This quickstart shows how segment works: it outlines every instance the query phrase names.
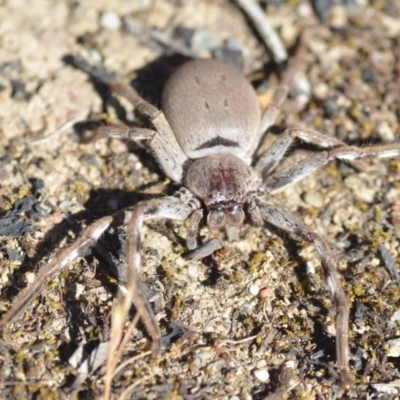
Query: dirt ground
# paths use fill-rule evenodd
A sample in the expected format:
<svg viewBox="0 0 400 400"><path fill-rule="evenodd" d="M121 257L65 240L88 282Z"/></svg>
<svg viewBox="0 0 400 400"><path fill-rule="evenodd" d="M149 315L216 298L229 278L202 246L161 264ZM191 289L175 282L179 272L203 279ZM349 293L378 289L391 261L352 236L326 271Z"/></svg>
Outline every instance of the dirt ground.
<svg viewBox="0 0 400 400"><path fill-rule="evenodd" d="M143 229L142 272L167 346L159 358L149 357L150 340L140 323L133 331L112 384L112 398L153 399L399 399L400 373L400 289L395 275L400 249L400 161L394 160L368 161L368 169L362 172L342 163L335 163L267 200L286 207L325 238L337 256L342 282L351 305L350 331L351 371L355 386L345 391L338 384L335 366L335 310L323 280L320 263L312 246L277 232L245 225L238 240L200 262L185 259L185 224L150 220ZM271 57L240 10L228 0L134 0L96 1L0 0L0 311L4 313L41 267L77 238L81 229L101 217L146 198L176 189L141 145L108 139L89 143L90 125L96 121L130 124L135 119L130 105L70 65L69 56L78 54L116 74L123 82L132 82L144 96L156 104L165 78L187 55L222 58L241 68L258 90L261 105L266 106L279 82ZM269 19L289 50L302 32L308 30L303 86L294 88L291 98L284 104L280 118L261 146L267 146L288 126L310 126L351 144L362 146L394 142L400 134L400 6L396 0L335 1L322 22L307 0L264 1ZM103 397L105 365L87 375L70 364L76 348L88 353L110 339L110 311L116 291L115 258L124 263L125 234L123 228L104 234L98 247L70 263L66 269L49 280L46 287L14 324L5 327L0 335L0 399L90 399ZM312 148L297 146L286 162L310 156ZM206 227L200 231L203 242L212 236ZM174 40L163 43L169 32Z"/></svg>

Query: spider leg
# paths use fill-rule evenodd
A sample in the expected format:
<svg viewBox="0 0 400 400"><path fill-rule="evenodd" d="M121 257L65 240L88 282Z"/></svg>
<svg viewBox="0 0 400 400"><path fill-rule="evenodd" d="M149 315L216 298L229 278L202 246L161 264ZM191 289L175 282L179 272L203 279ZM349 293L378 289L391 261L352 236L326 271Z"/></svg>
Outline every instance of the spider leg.
<svg viewBox="0 0 400 400"><path fill-rule="evenodd" d="M210 240L198 248L197 236L199 231L199 226L201 221L203 217L204 211L203 209L196 209L192 214L190 218L189 225L187 232L186 243L188 250L191 250L188 255L187 258L191 260L198 260L208 256L212 254L216 251L223 247L223 245L219 239L215 238Z"/></svg>
<svg viewBox="0 0 400 400"><path fill-rule="evenodd" d="M0 328L13 321L40 292L48 279L65 268L71 261L82 254L89 248L94 245L105 230L112 226L116 227L128 223L128 251L127 262L128 266L126 295L130 304L133 302L140 313L144 323L150 334L155 341L154 351L159 352L160 344L160 337L158 327L154 319L153 314L147 299L138 286L139 279L138 275L140 264L140 236L143 220L154 218L187 219L193 211L191 207L182 203L175 196L167 198L149 200L117 212L113 215L102 218L88 227L76 242L64 250L50 263L40 270L36 280L26 289L0 321Z"/></svg>
<svg viewBox="0 0 400 400"><path fill-rule="evenodd" d="M290 57L287 68L283 73L281 82L275 91L271 102L262 115L256 138L258 138L249 149L245 157L251 157L258 146L263 136L274 124L280 112L282 106L288 96L291 85L296 74L301 68L301 66L304 62L305 46L302 38L300 38L299 44L293 57Z"/></svg>
<svg viewBox="0 0 400 400"><path fill-rule="evenodd" d="M181 182L183 175L183 170L182 165L175 155L170 143L166 141L163 135L159 135L156 131L149 129L133 127L112 125L105 126L100 126L97 130L97 138L105 138L109 137L123 139L128 139L134 141L145 141L145 142L154 154L156 159L160 164L165 174L176 182Z"/></svg>
<svg viewBox="0 0 400 400"><path fill-rule="evenodd" d="M199 260L212 254L223 247L223 245L219 239L215 238L213 238L204 244L200 247L194 250L189 253L188 258L191 260Z"/></svg>
<svg viewBox="0 0 400 400"><path fill-rule="evenodd" d="M353 383L349 373L349 351L348 336L349 308L346 296L341 285L340 280L335 264L335 258L331 250L322 237L315 233L286 210L261 203L259 205L261 213L265 221L287 232L300 237L307 242L313 243L319 256L326 281L334 301L337 312L336 321L336 348L338 364L341 377L341 383L344 388L350 387Z"/></svg>
<svg viewBox="0 0 400 400"><path fill-rule="evenodd" d="M204 212L203 209L196 209L192 214L190 218L189 225L187 232L186 239L186 246L189 250L193 250L197 248L197 237L199 230L199 226L201 221L203 217Z"/></svg>
<svg viewBox="0 0 400 400"><path fill-rule="evenodd" d="M156 355L161 351L161 336L159 328L147 298L140 289L140 279L139 275L141 256L140 252L141 248L141 233L144 220L155 218L164 218L180 220L186 219L192 214L193 210L190 206L181 202L175 197L168 197L160 199L153 199L139 203L133 210L130 216L127 229L127 292L124 301L126 305L134 304L140 314L144 324L153 341L153 354ZM122 315L118 320L121 325L125 322L126 315ZM127 314L129 307L124 307L123 313ZM122 326L115 331L123 332Z"/></svg>
<svg viewBox="0 0 400 400"><path fill-rule="evenodd" d="M156 131L150 134L151 130L132 129L130 138L134 140L146 140L166 174L176 182L182 181L183 172L182 165L187 161L187 157L180 147L171 128L162 111L158 109L140 96L133 87L116 81L111 74L101 68L90 65L86 60L78 56L73 56L70 61L75 66L109 87L111 91L125 98L134 106L136 111L148 118L154 127ZM108 129L106 128L100 131L103 136L109 132L108 136L118 136L118 127L113 127ZM135 138L136 131L139 137ZM123 132L121 136L127 137Z"/></svg>
<svg viewBox="0 0 400 400"><path fill-rule="evenodd" d="M87 228L80 237L70 246L65 249L51 262L46 266L40 270L34 282L23 291L16 301L0 320L0 328L16 319L16 317L22 313L29 304L40 292L43 288L47 280L57 273L61 272L70 262L81 255L89 248L95 244L104 231L112 225L119 226L123 224L125 219L131 214L133 208L127 208L116 213L110 216L105 217L95 222Z"/></svg>
<svg viewBox="0 0 400 400"><path fill-rule="evenodd" d="M344 146L320 153L276 172L266 178L263 184L264 190L269 193L273 193L293 183L298 181L311 174L322 167L327 165L335 160L348 161L366 160L378 158L391 158L400 156L400 143L385 144L387 145L373 146L362 148L350 146Z"/></svg>
<svg viewBox="0 0 400 400"><path fill-rule="evenodd" d="M323 149L327 149L346 145L345 143L333 137L321 133L312 129L304 128L288 128L283 132L266 152L261 156L255 167L264 177L268 173L272 172L279 162L283 157L288 149L293 143L297 139L303 142L318 146Z"/></svg>

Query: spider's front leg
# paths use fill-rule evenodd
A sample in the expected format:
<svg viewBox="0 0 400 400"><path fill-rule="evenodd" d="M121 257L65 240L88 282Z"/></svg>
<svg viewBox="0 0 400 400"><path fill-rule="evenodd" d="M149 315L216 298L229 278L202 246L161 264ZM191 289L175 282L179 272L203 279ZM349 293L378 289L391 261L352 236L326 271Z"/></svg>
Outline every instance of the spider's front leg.
<svg viewBox="0 0 400 400"><path fill-rule="evenodd" d="M365 147L361 148L359 147L335 144L336 140L340 144L341 142L335 139L312 130L302 129L288 130L288 132L295 132L297 137L308 143L317 144L323 148L336 147L326 151L326 150L280 170L269 175L263 170L263 184L264 190L270 193L276 192L293 183L297 182L321 168L337 160L349 162L356 162L378 158L391 158L400 157L400 143L398 142L382 145ZM287 148L290 135L288 136L284 134L273 144L267 153L277 162L283 155ZM271 163L268 172L272 167Z"/></svg>
<svg viewBox="0 0 400 400"><path fill-rule="evenodd" d="M183 177L183 166L188 158L180 147L174 134L163 112L151 104L140 96L133 87L122 83L115 80L113 76L102 68L97 67L90 64L84 59L78 56L74 56L69 61L75 66L109 87L111 91L125 98L134 106L135 110L150 120L155 130L114 126L105 126L98 129L99 135L103 137L110 137L127 138L136 141L145 141L151 149L166 175L176 182L181 182Z"/></svg>
<svg viewBox="0 0 400 400"><path fill-rule="evenodd" d="M320 259L326 281L334 301L337 312L336 321L336 346L337 358L341 379L341 383L344 388L350 387L353 383L352 379L349 373L349 351L348 336L349 308L347 298L341 285L338 273L335 266L336 262L333 253L322 237L312 231L289 212L283 209L264 204L259 204L259 208L264 220L274 226L299 237L308 242L313 242Z"/></svg>
<svg viewBox="0 0 400 400"><path fill-rule="evenodd" d="M294 142L297 139L305 143L311 144L323 149L330 149L335 147L346 146L346 144L338 139L308 128L288 128L281 134L271 146L260 158L257 163L255 168L260 172L263 177L274 170L278 163L282 159L289 148Z"/></svg>
<svg viewBox="0 0 400 400"><path fill-rule="evenodd" d="M126 296L124 300L123 314L127 314L132 303L134 304L141 316L143 322L152 339L153 354L156 355L161 351L161 338L160 331L147 298L140 289L139 282L140 280L139 275L141 255L141 233L144 220L155 218L164 218L178 220L185 220L193 213L193 209L190 205L183 203L175 197L165 197L167 198L155 199L141 202L134 208L129 220L127 230L127 288ZM121 315L119 319L121 326L125 322L126 315ZM123 332L122 326L115 331Z"/></svg>
<svg viewBox="0 0 400 400"><path fill-rule="evenodd" d="M199 260L208 256L212 254L224 246L218 238L214 238L205 243L198 248L197 235L198 237L200 223L203 217L204 210L198 207L192 214L190 218L189 225L186 238L186 245L189 251L191 250L187 257L191 260ZM196 206L200 207L200 203Z"/></svg>

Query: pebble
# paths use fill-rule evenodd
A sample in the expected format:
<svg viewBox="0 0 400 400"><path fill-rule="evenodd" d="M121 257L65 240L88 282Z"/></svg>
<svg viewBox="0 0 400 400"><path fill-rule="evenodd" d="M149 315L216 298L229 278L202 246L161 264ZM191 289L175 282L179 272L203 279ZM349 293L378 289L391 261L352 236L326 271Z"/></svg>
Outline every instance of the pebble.
<svg viewBox="0 0 400 400"><path fill-rule="evenodd" d="M325 118L330 119L334 119L337 114L339 107L337 102L336 99L332 98L328 98L323 101L323 105L325 116Z"/></svg>
<svg viewBox="0 0 400 400"><path fill-rule="evenodd" d="M124 30L129 34L133 36L142 34L144 29L143 25L137 20L128 15L123 17Z"/></svg>
<svg viewBox="0 0 400 400"><path fill-rule="evenodd" d="M351 176L346 177L344 181L346 187L353 191L357 198L367 203L371 203L374 201L374 197L376 189L371 188L367 187L366 182L358 176L354 175L349 175Z"/></svg>
<svg viewBox="0 0 400 400"><path fill-rule="evenodd" d="M307 274L310 275L314 275L316 271L315 272L315 267L311 261L307 261L306 264Z"/></svg>
<svg viewBox="0 0 400 400"><path fill-rule="evenodd" d="M263 298L272 297L274 293L274 290L272 288L266 287L260 290L260 297Z"/></svg>
<svg viewBox="0 0 400 400"><path fill-rule="evenodd" d="M112 30L116 30L120 28L122 24L122 22L120 18L116 13L112 12L106 12L101 15L100 22L100 26L105 29Z"/></svg>
<svg viewBox="0 0 400 400"><path fill-rule="evenodd" d="M254 370L254 375L256 378L257 379L262 382L266 382L269 380L270 376L270 375L267 369L263 368L259 369Z"/></svg>
<svg viewBox="0 0 400 400"><path fill-rule="evenodd" d="M84 293L86 287L85 286L85 285L77 283L76 286L75 299L78 300L79 300L80 296Z"/></svg>
<svg viewBox="0 0 400 400"><path fill-rule="evenodd" d="M395 338L397 339L392 339L387 341L386 344L386 352L388 357L399 357L400 355L400 338Z"/></svg>
<svg viewBox="0 0 400 400"><path fill-rule="evenodd" d="M193 278L198 278L200 274L200 271L198 265L192 264L190 264L188 268L188 275Z"/></svg>
<svg viewBox="0 0 400 400"><path fill-rule="evenodd" d="M219 46L220 42L217 37L210 32L205 30L197 30L193 35L191 42L191 46L192 50L196 52L196 51L200 52L205 50L209 51L213 50Z"/></svg>
<svg viewBox="0 0 400 400"><path fill-rule="evenodd" d="M254 284L252 284L249 289L249 291L253 296L257 296L260 290L259 286Z"/></svg>
<svg viewBox="0 0 400 400"><path fill-rule="evenodd" d="M325 21L330 17L331 13L331 8L333 4L333 0L313 0L312 2L314 10L317 16L321 22Z"/></svg>
<svg viewBox="0 0 400 400"><path fill-rule="evenodd" d="M293 81L290 92L292 96L296 98L296 100L305 105L310 99L311 93L312 91L310 82L306 75L301 71L296 73Z"/></svg>
<svg viewBox="0 0 400 400"><path fill-rule="evenodd" d="M396 140L396 137L393 131L393 130L387 121L383 121L378 125L377 130L377 131L380 137L386 142L391 142Z"/></svg>
<svg viewBox="0 0 400 400"><path fill-rule="evenodd" d="M100 52L95 49L91 49L93 48L87 50L89 54L91 59L92 60L97 63L101 63L103 60L103 56Z"/></svg>
<svg viewBox="0 0 400 400"><path fill-rule="evenodd" d="M390 395L396 395L399 393L397 388L394 387L388 384L382 383L375 383L377 384L372 384L372 387L377 391L380 393L384 393Z"/></svg>
<svg viewBox="0 0 400 400"><path fill-rule="evenodd" d="M391 318L391 321L394 322L400 322L400 310L396 310L393 314Z"/></svg>
<svg viewBox="0 0 400 400"><path fill-rule="evenodd" d="M309 205L316 208L321 208L323 205L323 201L322 197L320 193L316 191L306 191L304 195L304 201Z"/></svg>
<svg viewBox="0 0 400 400"><path fill-rule="evenodd" d="M34 282L36 278L36 274L35 274L32 272L27 272L25 275L25 277L27 281L28 284L30 284Z"/></svg>

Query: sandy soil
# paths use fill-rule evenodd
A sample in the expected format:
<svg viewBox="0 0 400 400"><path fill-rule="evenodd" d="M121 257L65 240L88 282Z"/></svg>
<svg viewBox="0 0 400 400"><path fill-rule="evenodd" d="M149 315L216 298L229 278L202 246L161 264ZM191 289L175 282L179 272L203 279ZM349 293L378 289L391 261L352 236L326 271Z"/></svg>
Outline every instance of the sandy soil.
<svg viewBox="0 0 400 400"><path fill-rule="evenodd" d="M157 295L154 304L157 320L170 343L157 360L146 354L151 342L142 326L136 327L120 361L132 360L113 377L112 398L159 399L263 399L275 393L277 398L284 398L279 389L294 385L288 399L398 398L400 354L396 338L400 337L400 289L388 271L392 263L398 267L400 214L400 160L371 161L367 173L337 162L270 199L274 204L283 205L327 239L338 258L342 282L351 304L350 340L352 373L356 386L346 391L339 387L335 374L335 314L313 246L292 240L283 234L245 225L239 240L199 263L185 259L185 224L157 221L147 223L143 231L143 279L152 294ZM142 146L110 139L87 143L88 120L118 123L133 123L132 107L68 63L68 56L79 54L94 64L101 64L126 83L132 82L148 98L156 103L166 75L181 61L172 48L156 39L157 33L175 29L174 43L199 57L223 56L239 66L258 89L261 104L268 104L279 79L270 67L272 60L242 13L228 0L132 0L67 2L2 0L0 6L0 308L3 313L40 268L76 239L81 229L97 219L149 196L175 190ZM302 31L310 30L303 70L310 85L310 95L300 89L284 104L281 117L263 145L271 143L286 126L310 126L355 145L389 143L398 139L400 114L400 6L396 0L355 0L353 6L335 5L325 23L318 20L308 1L269 2L268 16L289 49ZM119 229L106 234L97 250L88 251L53 278L17 321L2 330L0 344L0 399L102 398L104 387L104 365L86 377L69 363L72 354L82 345L87 353L110 338L110 311L117 287L110 254L124 262L125 230ZM310 147L291 153L289 162L309 155ZM202 241L212 236L206 228L201 231Z"/></svg>

